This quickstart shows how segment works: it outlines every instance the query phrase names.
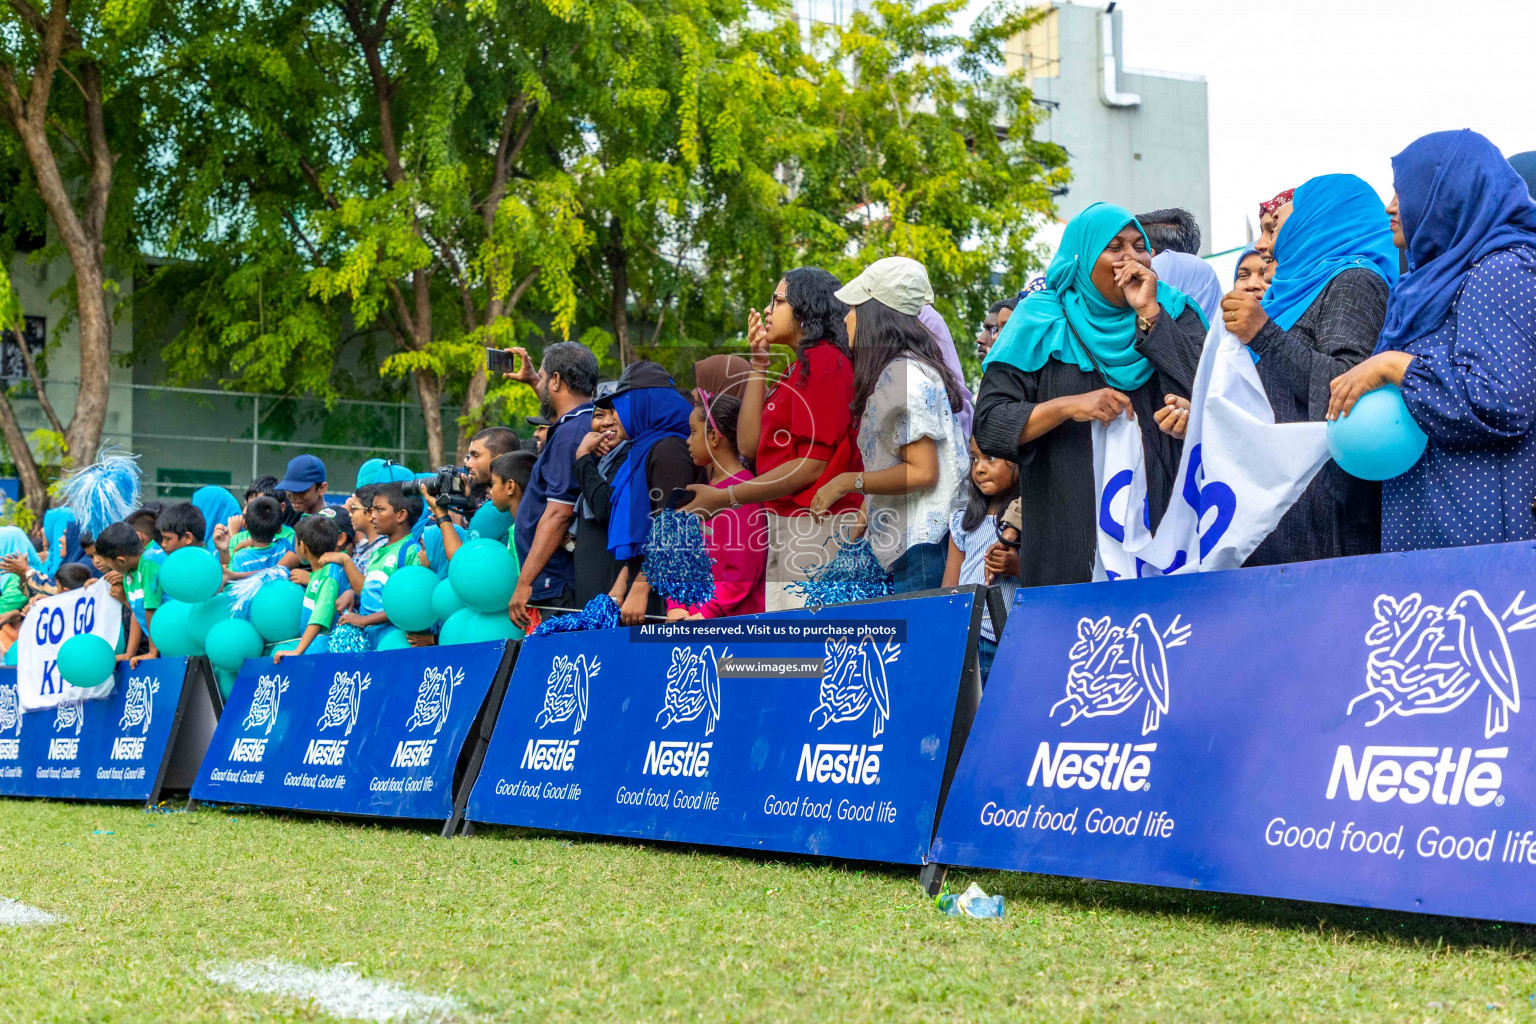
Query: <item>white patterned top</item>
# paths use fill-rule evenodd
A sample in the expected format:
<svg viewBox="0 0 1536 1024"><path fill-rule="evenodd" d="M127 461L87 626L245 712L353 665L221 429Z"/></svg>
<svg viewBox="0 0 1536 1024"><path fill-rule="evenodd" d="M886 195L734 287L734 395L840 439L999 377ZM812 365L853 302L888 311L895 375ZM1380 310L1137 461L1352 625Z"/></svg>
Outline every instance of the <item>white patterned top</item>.
<svg viewBox="0 0 1536 1024"><path fill-rule="evenodd" d="M868 495L866 500L871 548L886 569L912 545L943 541L948 532L950 515L965 504L962 486L969 469L968 442L951 407L939 372L918 361L904 357L893 360L883 371L867 403L859 428L858 443L866 472L887 469L900 462L899 449L922 438L932 438L937 446L939 477L933 488L898 496Z"/></svg>

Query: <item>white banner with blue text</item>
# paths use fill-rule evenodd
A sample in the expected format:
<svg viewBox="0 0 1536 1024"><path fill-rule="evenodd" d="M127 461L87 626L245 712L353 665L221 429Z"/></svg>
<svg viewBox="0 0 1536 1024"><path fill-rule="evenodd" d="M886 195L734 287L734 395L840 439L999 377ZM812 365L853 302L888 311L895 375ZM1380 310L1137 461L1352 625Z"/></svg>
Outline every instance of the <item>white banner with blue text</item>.
<svg viewBox="0 0 1536 1024"><path fill-rule="evenodd" d="M1147 489L1140 426L1127 417L1093 425L1097 526L1096 580L1133 578L1239 567L1267 536L1329 458L1325 422L1277 424L1250 350L1217 322L1208 335L1195 378L1183 452L1167 510L1154 533L1148 521Z"/></svg>

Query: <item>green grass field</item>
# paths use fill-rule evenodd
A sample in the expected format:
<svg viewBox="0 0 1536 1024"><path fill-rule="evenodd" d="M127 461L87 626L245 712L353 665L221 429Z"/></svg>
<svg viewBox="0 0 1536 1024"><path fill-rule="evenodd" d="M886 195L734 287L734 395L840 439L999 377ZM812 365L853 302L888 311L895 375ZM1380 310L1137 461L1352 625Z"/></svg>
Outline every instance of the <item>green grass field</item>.
<svg viewBox="0 0 1536 1024"><path fill-rule="evenodd" d="M368 977L459 1000L461 1020L1246 1020L1536 1021L1536 928L1023 875L951 875L952 889L974 880L1008 899L1003 922L947 919L918 890L913 872L801 859L773 860L493 828L452 842L426 832L242 812L148 813L135 808L0 802L0 893L63 917L58 924L0 929L0 1019L19 1021L317 1021L337 1019L299 999L248 992L207 980L209 964L274 959L322 969L344 964Z"/></svg>

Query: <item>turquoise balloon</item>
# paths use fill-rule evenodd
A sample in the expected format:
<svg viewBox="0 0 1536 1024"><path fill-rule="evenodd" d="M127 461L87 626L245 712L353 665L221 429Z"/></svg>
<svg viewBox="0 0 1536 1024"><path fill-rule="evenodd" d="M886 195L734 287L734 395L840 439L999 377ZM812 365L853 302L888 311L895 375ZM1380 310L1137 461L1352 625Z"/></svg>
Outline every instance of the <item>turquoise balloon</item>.
<svg viewBox="0 0 1536 1024"><path fill-rule="evenodd" d="M261 636L252 624L240 619L229 618L214 625L208 633L205 645L210 660L215 667L230 672L237 672L247 659L259 657L262 653L263 643Z"/></svg>
<svg viewBox="0 0 1536 1024"><path fill-rule="evenodd" d="M433 606L434 591L439 581L434 571L419 565L407 565L395 571L385 584L382 593L383 608L390 622L402 630L409 632L421 632L429 629L437 619Z"/></svg>
<svg viewBox="0 0 1536 1024"><path fill-rule="evenodd" d="M510 620L505 612L481 612L466 607L453 615L444 625L439 638L440 645L450 645L521 638L525 633Z"/></svg>
<svg viewBox="0 0 1536 1024"><path fill-rule="evenodd" d="M66 640L60 646L57 653L57 664L61 677L70 684L84 689L100 685L112 677L116 664L115 653L111 644L102 638L93 634L79 634Z"/></svg>
<svg viewBox="0 0 1536 1024"><path fill-rule="evenodd" d="M409 649L411 646L407 633L397 628L388 631L382 636L375 647L376 651Z"/></svg>
<svg viewBox="0 0 1536 1024"><path fill-rule="evenodd" d="M3 665L11 667L16 667L19 654L19 643L13 643L6 651L3 660Z"/></svg>
<svg viewBox="0 0 1536 1024"><path fill-rule="evenodd" d="M217 557L206 548L189 546L181 548L169 555L160 567L159 578L163 590L169 597L192 604L203 602L214 596L223 585L223 573Z"/></svg>
<svg viewBox="0 0 1536 1024"><path fill-rule="evenodd" d="M522 638L525 634L524 630L512 622L505 611L478 614L466 624L467 642L481 642Z"/></svg>
<svg viewBox="0 0 1536 1024"><path fill-rule="evenodd" d="M261 636L270 642L279 642L297 638L303 633L303 604L304 588L284 579L263 584L257 592L250 605L250 620Z"/></svg>
<svg viewBox="0 0 1536 1024"><path fill-rule="evenodd" d="M223 699L227 701L231 694L236 677L235 673L216 668L214 672L215 680Z"/></svg>
<svg viewBox="0 0 1536 1024"><path fill-rule="evenodd" d="M466 625L472 617L477 614L474 609L466 607L454 613L445 621L439 633L438 642L440 646L452 645L469 642L464 636Z"/></svg>
<svg viewBox="0 0 1536 1024"><path fill-rule="evenodd" d="M449 577L454 590L466 606L479 611L505 613L516 586L513 557L504 545L487 539L475 539L461 546L450 562Z"/></svg>
<svg viewBox="0 0 1536 1024"><path fill-rule="evenodd" d="M176 600L167 600L153 614L150 626L151 637L160 654L167 657L185 657L200 653L201 643L192 635L190 619L194 606Z"/></svg>
<svg viewBox="0 0 1536 1024"><path fill-rule="evenodd" d="M215 595L214 597L189 607L187 626L189 635L198 649L197 653L203 653L206 649L207 638L210 632L215 626L231 617L228 600L224 595Z"/></svg>
<svg viewBox="0 0 1536 1024"><path fill-rule="evenodd" d="M1328 447L1335 461L1344 471L1360 479L1379 481L1397 477L1413 467L1422 456L1427 446L1427 436L1412 417L1396 386L1389 385L1364 394L1356 403L1348 415L1329 422L1327 429Z"/></svg>
<svg viewBox="0 0 1536 1024"><path fill-rule="evenodd" d="M445 622L456 612L465 607L463 602L454 590L450 579L445 578L439 581L435 586L432 597L432 604L433 612L437 621Z"/></svg>

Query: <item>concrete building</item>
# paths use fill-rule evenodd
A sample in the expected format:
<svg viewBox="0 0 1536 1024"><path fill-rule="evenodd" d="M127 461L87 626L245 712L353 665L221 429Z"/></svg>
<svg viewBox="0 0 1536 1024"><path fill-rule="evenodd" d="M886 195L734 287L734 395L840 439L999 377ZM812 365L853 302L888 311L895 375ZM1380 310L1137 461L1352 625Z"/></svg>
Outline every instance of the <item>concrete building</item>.
<svg viewBox="0 0 1536 1024"><path fill-rule="evenodd" d="M1038 127L1035 137L1061 145L1067 151L1073 180L1056 201L1061 219L1067 220L1094 201L1111 201L1136 213L1171 207L1185 208L1198 218L1207 252L1210 233L1210 166L1206 83L1203 77L1125 68L1122 61L1122 13L1113 2L1099 7L1054 1L1043 19L1011 40L1005 51L1008 71L1024 71L1036 103L1045 108L1046 118Z"/></svg>

